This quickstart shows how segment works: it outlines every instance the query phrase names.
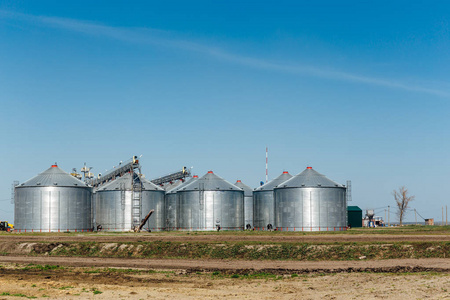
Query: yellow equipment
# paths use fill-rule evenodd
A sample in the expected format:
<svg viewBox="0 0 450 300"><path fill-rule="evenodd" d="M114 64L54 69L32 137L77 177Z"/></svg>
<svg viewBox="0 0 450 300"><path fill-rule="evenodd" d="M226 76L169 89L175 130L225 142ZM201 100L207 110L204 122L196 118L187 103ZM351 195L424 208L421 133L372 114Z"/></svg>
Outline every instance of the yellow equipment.
<svg viewBox="0 0 450 300"><path fill-rule="evenodd" d="M1 221L0 224L0 231L5 231L9 232L14 228L13 224L10 224L6 221Z"/></svg>

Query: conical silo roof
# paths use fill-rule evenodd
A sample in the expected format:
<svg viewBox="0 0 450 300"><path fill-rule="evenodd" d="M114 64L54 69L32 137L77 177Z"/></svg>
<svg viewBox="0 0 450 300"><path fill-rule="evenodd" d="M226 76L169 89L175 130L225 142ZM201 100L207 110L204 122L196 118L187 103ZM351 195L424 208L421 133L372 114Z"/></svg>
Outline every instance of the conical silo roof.
<svg viewBox="0 0 450 300"><path fill-rule="evenodd" d="M211 170L209 172L194 182L190 183L183 187L178 190L179 192L190 191L197 191L201 190L208 191L214 191L218 190L223 191L232 191L230 190L238 191L242 191L242 190L219 176L215 175Z"/></svg>
<svg viewBox="0 0 450 300"><path fill-rule="evenodd" d="M147 179L142 177L139 179L141 179L143 187L143 190L153 190L164 191L164 189L156 185Z"/></svg>
<svg viewBox="0 0 450 300"><path fill-rule="evenodd" d="M99 191L107 191L120 190L124 188L126 190L132 190L132 186L131 173L126 173L126 174L112 181L101 186L96 190ZM144 178L138 178L141 180L142 184L142 189L145 190L153 190L164 191L163 189L152 183L148 180ZM133 173L133 176L139 176L135 173Z"/></svg>
<svg viewBox="0 0 450 300"><path fill-rule="evenodd" d="M247 197L252 197L253 193L253 189L245 184L240 180L236 180L238 181L234 185L244 190L244 196Z"/></svg>
<svg viewBox="0 0 450 300"><path fill-rule="evenodd" d="M283 173L274 179L259 187L254 190L257 191L270 191L282 183L292 178L292 174L291 176L287 171L284 171Z"/></svg>
<svg viewBox="0 0 450 300"><path fill-rule="evenodd" d="M171 194L175 193L179 190L187 185L192 183L197 180L199 179L198 175L195 175L191 178L190 178L186 181L172 189L167 192L167 194Z"/></svg>
<svg viewBox="0 0 450 300"><path fill-rule="evenodd" d="M316 171L311 167L307 167L304 171L293 177L278 187L281 188L290 188L313 187L344 187L344 186L334 181L329 179L324 175Z"/></svg>
<svg viewBox="0 0 450 300"><path fill-rule="evenodd" d="M131 190L132 188L131 179L131 175L130 173L126 173L126 174L102 185L97 188L97 191L105 191L120 190L123 188L126 190Z"/></svg>
<svg viewBox="0 0 450 300"><path fill-rule="evenodd" d="M165 184L161 187L166 191L170 191L182 185L184 182L180 179L181 180L177 180L174 182Z"/></svg>
<svg viewBox="0 0 450 300"><path fill-rule="evenodd" d="M55 186L72 187L77 186L85 187L88 185L82 181L67 173L57 166L57 164L53 164L50 168L34 177L23 183L18 187L32 187Z"/></svg>

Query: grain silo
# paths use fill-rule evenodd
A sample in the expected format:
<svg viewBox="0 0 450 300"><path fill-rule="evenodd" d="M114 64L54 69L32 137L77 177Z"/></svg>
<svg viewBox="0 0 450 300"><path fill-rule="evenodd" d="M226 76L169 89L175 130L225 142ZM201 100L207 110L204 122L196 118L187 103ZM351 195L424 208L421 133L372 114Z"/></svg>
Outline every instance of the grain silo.
<svg viewBox="0 0 450 300"><path fill-rule="evenodd" d="M150 231L160 231L165 230L165 222L166 222L164 202L165 198L165 191L145 178L141 178L142 182L142 199L141 220L145 218L151 209L155 210L144 227L145 228Z"/></svg>
<svg viewBox="0 0 450 300"><path fill-rule="evenodd" d="M182 184L174 188L167 192L166 191L165 200L165 204L166 224L166 230L176 230L177 228L177 197L176 192L181 188L193 182L198 179L198 175L194 175L193 177L187 180Z"/></svg>
<svg viewBox="0 0 450 300"><path fill-rule="evenodd" d="M152 208L154 211L144 228L153 231L159 231L164 230L165 224L164 199L165 193L163 189L155 185L149 181L141 177L136 173L128 173L106 184L97 188L95 195L95 201L96 215L95 213L96 226L101 226L102 230L107 231L131 231L135 226L139 226L141 222Z"/></svg>
<svg viewBox="0 0 450 300"><path fill-rule="evenodd" d="M275 203L275 224L277 230L288 231L337 231L346 230L347 224L347 214L346 191L345 186L331 180L309 167L307 169L280 185L274 189Z"/></svg>
<svg viewBox="0 0 450 300"><path fill-rule="evenodd" d="M244 209L245 229L249 229L253 228L253 189L250 187L244 184L241 180L236 180L238 181L234 184L243 190L244 190Z"/></svg>
<svg viewBox="0 0 450 300"><path fill-rule="evenodd" d="M222 230L244 230L244 191L216 175L211 170L208 173L194 182L187 185L181 188L177 191L177 200L178 206L177 210L178 230L191 230L195 231L216 230L219 228Z"/></svg>
<svg viewBox="0 0 450 300"><path fill-rule="evenodd" d="M71 231L92 231L91 214L91 188L81 181L67 173L54 164L50 168L31 179L15 187L15 230L19 232L48 232Z"/></svg>
<svg viewBox="0 0 450 300"><path fill-rule="evenodd" d="M270 224L273 228L275 223L274 210L275 209L274 202L274 197L273 192L275 187L280 184L293 177L285 170L281 175L261 186L257 188L253 191L253 225L256 230L267 230Z"/></svg>

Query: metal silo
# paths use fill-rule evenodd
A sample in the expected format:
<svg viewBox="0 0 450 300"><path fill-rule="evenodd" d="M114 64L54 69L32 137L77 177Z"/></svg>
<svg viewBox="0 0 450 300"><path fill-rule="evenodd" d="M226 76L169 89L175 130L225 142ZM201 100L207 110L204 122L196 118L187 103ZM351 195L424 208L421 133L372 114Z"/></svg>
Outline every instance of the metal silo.
<svg viewBox="0 0 450 300"><path fill-rule="evenodd" d="M166 226L166 230L176 230L177 228L177 197L176 192L181 188L193 182L198 179L198 175L194 175L194 176L186 181L182 184L166 192L165 201Z"/></svg>
<svg viewBox="0 0 450 300"><path fill-rule="evenodd" d="M309 167L307 169L280 185L274 190L275 200L275 223L278 230L289 231L337 231L346 230L347 226L347 216L346 187L331 180Z"/></svg>
<svg viewBox="0 0 450 300"><path fill-rule="evenodd" d="M95 203L95 215L96 227L101 226L103 231L130 231L133 225L132 218L132 189L131 174L127 172L127 174L103 185L99 186L96 190L94 195Z"/></svg>
<svg viewBox="0 0 450 300"><path fill-rule="evenodd" d="M181 188L177 191L177 202L178 206L177 210L178 230L191 230L195 231L200 230L215 230L219 227L223 230L244 230L244 191L216 175L211 170L208 173L194 182L187 185Z"/></svg>
<svg viewBox="0 0 450 300"><path fill-rule="evenodd" d="M80 231L92 231L91 214L91 188L81 181L62 170L55 164L45 171L18 186L15 187L15 221L14 226L16 231L23 232L29 231L38 232Z"/></svg>
<svg viewBox="0 0 450 300"><path fill-rule="evenodd" d="M142 178L142 199L141 220L144 219L150 210L155 209L144 228L146 228L150 231L160 231L165 230L166 223L165 206L165 191L161 188L144 178Z"/></svg>
<svg viewBox="0 0 450 300"><path fill-rule="evenodd" d="M142 219L146 216L151 209L155 210L145 226L148 230L156 231L163 230L165 217L164 208L164 190L145 179L141 178L137 173L128 173L123 176L116 179L98 188L95 193L96 225L101 225L103 231L129 231L140 224Z"/></svg>
<svg viewBox="0 0 450 300"><path fill-rule="evenodd" d="M244 207L245 229L249 229L253 228L253 189L250 187L241 182L241 180L236 180L238 181L234 184L243 190L244 190Z"/></svg>
<svg viewBox="0 0 450 300"><path fill-rule="evenodd" d="M257 188L253 191L253 225L256 230L267 230L270 223L274 229L275 226L275 219L274 212L275 208L274 203L274 196L273 192L275 187L280 184L293 177L286 171L280 175L276 178L261 186Z"/></svg>

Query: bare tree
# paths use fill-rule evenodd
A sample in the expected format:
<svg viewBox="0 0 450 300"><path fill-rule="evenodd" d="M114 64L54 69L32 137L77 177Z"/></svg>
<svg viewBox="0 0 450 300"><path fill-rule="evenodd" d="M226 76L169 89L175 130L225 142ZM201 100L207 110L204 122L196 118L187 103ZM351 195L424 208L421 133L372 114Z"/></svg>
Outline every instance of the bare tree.
<svg viewBox="0 0 450 300"><path fill-rule="evenodd" d="M400 225L402 225L404 217L405 217L408 206L410 201L414 200L415 196L408 196L408 190L403 186L398 189L398 191L394 190L392 194L393 194L395 200L398 208L397 215L398 213L399 221Z"/></svg>

